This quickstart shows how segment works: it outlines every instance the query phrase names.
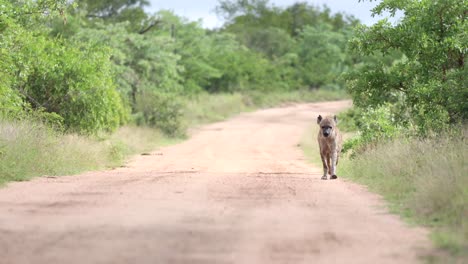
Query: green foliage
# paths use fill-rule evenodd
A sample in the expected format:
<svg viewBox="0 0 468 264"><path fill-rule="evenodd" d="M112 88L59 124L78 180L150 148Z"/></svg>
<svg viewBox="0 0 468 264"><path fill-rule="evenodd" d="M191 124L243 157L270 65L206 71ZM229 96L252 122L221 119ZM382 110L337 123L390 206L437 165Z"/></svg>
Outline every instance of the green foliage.
<svg viewBox="0 0 468 264"><path fill-rule="evenodd" d="M52 42L45 39L36 37L33 45L24 47L25 51L21 52L22 58L16 61L27 66L28 71L18 73L26 78L17 83L20 91L34 108L43 108L50 112L56 113L63 117L66 128L74 131L90 133L103 130L114 130L125 121L125 112L119 95L116 91L112 79L112 75L108 52L83 46L78 43L73 46L57 41ZM17 68L22 68L21 64Z"/></svg>
<svg viewBox="0 0 468 264"><path fill-rule="evenodd" d="M13 116L15 116L22 112L23 108L23 103L20 96L17 91L13 90L6 85L0 83L0 117Z"/></svg>
<svg viewBox="0 0 468 264"><path fill-rule="evenodd" d="M128 32L126 27L129 23L120 23L109 25L97 23L91 28L82 28L71 38L75 41L82 42L89 42L99 47L104 41L110 49L113 69L115 72L115 81L119 89L129 100L133 109L135 106L135 97L138 92L144 89L153 89L158 91L171 92L182 92L183 88L180 84L180 73L183 69L178 63L181 57L174 53L175 45L172 39L167 36L160 36L149 34L141 34Z"/></svg>
<svg viewBox="0 0 468 264"><path fill-rule="evenodd" d="M354 107L339 113L338 112L337 118L338 116L340 131L352 133L357 132L359 129L359 123L362 122L362 112L363 112L360 108Z"/></svg>
<svg viewBox="0 0 468 264"><path fill-rule="evenodd" d="M358 22L351 17L346 17L342 14L331 15L331 11L325 7L321 9L306 3L298 3L286 8L281 8L270 5L269 1L258 0L240 1L220 1L217 11L219 15L225 16L228 21L223 31L234 34L239 42L250 50L265 57L267 65L262 67L269 67L267 79L271 82L264 82L259 86L288 90L299 89L304 87L315 88L342 89L343 81L338 78L342 72L354 64L354 60L348 58L345 52L346 48L346 43L350 36L350 27Z"/></svg>
<svg viewBox="0 0 468 264"><path fill-rule="evenodd" d="M238 32L236 28L236 35L238 40L252 50L261 54L272 60L279 58L283 56L295 48L294 40L287 32L280 28L274 27L253 27L248 29L238 30Z"/></svg>
<svg viewBox="0 0 468 264"><path fill-rule="evenodd" d="M345 37L342 33L332 31L332 25L324 24L316 27L305 27L301 33L298 48L300 71L300 75L304 82L306 84L311 87L320 87L329 84L336 83L336 80L343 71L344 67L345 53L344 55Z"/></svg>
<svg viewBox="0 0 468 264"><path fill-rule="evenodd" d="M210 85L212 80L220 78L222 73L219 69L215 67L214 59L212 55L212 50L216 44L213 36L208 35L207 31L202 28L200 24L196 22L186 23L181 19L170 13L165 12L161 12L162 19L171 21L170 27L164 26L162 30L172 35L175 48L175 52L181 59L177 62L180 66L180 78L183 86L184 93L189 94L194 94L199 93L207 89Z"/></svg>
<svg viewBox="0 0 468 264"><path fill-rule="evenodd" d="M354 158L356 153L362 153L366 150L373 148L379 143L387 141L397 137L397 136L401 135L403 128L397 123L395 123L395 117L389 105L383 105L375 109L369 108L359 114L354 116L355 123L354 126L360 129L357 136L351 139L346 141L343 147L343 152L348 152L351 148L353 151L352 155Z"/></svg>
<svg viewBox="0 0 468 264"><path fill-rule="evenodd" d="M228 92L241 91L249 89L258 89L265 88L265 83L269 82L267 76L269 65L268 61L260 55L251 51L237 42L234 35L225 33L214 35L212 41L213 45L211 50L210 57L213 67L223 73L217 78L212 78L209 87L206 89L211 92Z"/></svg>
<svg viewBox="0 0 468 264"><path fill-rule="evenodd" d="M137 124L142 125L146 125L160 129L161 131L170 136L184 136L186 132L186 124L183 119L184 107L182 103L176 94L165 93L161 93L150 91L144 91L136 95L136 109L138 113L136 119Z"/></svg>
<svg viewBox="0 0 468 264"><path fill-rule="evenodd" d="M339 14L333 16L327 8L320 9L306 4L298 4L293 7L284 9L273 6L267 0L237 1L220 1L219 13L229 16L229 23L220 31L209 31L201 27L200 23L189 22L169 11L161 11L152 16L143 9L150 3L146 0L92 1L86 0L74 1L72 5L66 0L57 1L43 0L10 1L0 0L2 7L0 14L0 94L0 112L5 116L21 118L23 112L54 113L60 116L65 129L82 133L97 133L102 130L114 130L127 119L129 107L135 116L144 117L146 123L169 128L166 133L177 133L178 121L172 124L164 116L176 115L172 105L160 102L160 94L191 95L206 92L257 92L265 95L273 91L290 91L305 87L341 87L336 78L348 62L343 54L343 44L348 37L344 32L354 21ZM137 98L143 94L157 95L154 103ZM167 108L155 110L154 105ZM172 113L158 116L153 113ZM148 111L148 105L153 105L153 109Z"/></svg>
<svg viewBox="0 0 468 264"><path fill-rule="evenodd" d="M268 7L269 0L220 0L217 8L216 9L217 13L224 16L225 19L232 20L238 17L243 15L248 16L260 16L267 11Z"/></svg>
<svg viewBox="0 0 468 264"><path fill-rule="evenodd" d="M132 33L143 33L148 31L160 22L159 21L145 12L144 8L149 6L149 1L145 0L76 0L77 6L79 7L70 10L72 14L78 14L85 17L91 24L98 23L104 23L108 25L117 23L126 22L126 29Z"/></svg>
<svg viewBox="0 0 468 264"><path fill-rule="evenodd" d="M0 78L6 82L2 84L1 92L7 95L2 101L3 108L8 110L7 116L17 115L23 110L34 109L57 114L63 119L63 123L68 130L86 133L95 133L101 130L114 130L125 121L126 113L123 108L120 96L115 90L108 52L104 49L77 42L72 43L48 36L44 28L39 26L33 30L27 29L36 22L32 18L39 20L47 18L40 15L24 18L30 13L50 11L63 7L57 3L52 3L47 7L48 1L31 2L27 1L13 9L1 14L8 26L1 32L0 53L5 58L2 62L3 69Z"/></svg>
<svg viewBox="0 0 468 264"><path fill-rule="evenodd" d="M443 131L449 128L449 124L464 122L468 117L468 93L466 77L467 73L465 63L468 39L466 32L468 28L466 17L467 6L465 1L450 0L442 1L408 1L384 0L372 11L376 14L380 14L384 11L395 12L399 9L406 14L397 24L393 25L385 19L370 27L359 26L356 31L356 36L351 42L351 49L363 55L370 55L377 53L388 55L395 50L402 53L404 57L390 65L380 62L364 64L346 77L349 91L353 96L355 104L360 107L375 107L387 103L399 103L404 109L401 113L409 114L410 121L422 136L431 131Z"/></svg>

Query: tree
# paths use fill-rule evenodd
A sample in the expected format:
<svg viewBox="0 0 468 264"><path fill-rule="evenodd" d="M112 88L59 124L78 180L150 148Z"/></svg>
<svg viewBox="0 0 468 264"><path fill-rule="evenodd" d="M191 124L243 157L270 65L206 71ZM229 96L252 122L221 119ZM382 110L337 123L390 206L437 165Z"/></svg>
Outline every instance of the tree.
<svg viewBox="0 0 468 264"><path fill-rule="evenodd" d="M355 104L364 107L375 107L389 102L393 103L398 102L410 113L413 121L421 133L442 129L446 124L461 122L468 118L468 92L466 79L467 73L465 62L468 49L467 44L468 23L466 19L468 7L466 1L451 0L435 1L426 0L416 1L384 0L373 10L373 14L382 14L385 10L393 14L400 9L405 15L399 22L393 25L385 19L370 27L362 26L357 28L355 37L351 42L351 49L363 55L371 55L375 53L386 55L395 50L403 53L404 58L388 66L379 62L373 65L365 65L353 73L348 74L347 79L349 90L353 96Z"/></svg>
<svg viewBox="0 0 468 264"><path fill-rule="evenodd" d="M127 10L132 9L141 9L149 5L149 1L145 0L77 0L76 2L83 8L87 10L88 14L87 15L88 17L103 18L114 18L123 15Z"/></svg>
<svg viewBox="0 0 468 264"><path fill-rule="evenodd" d="M319 26L314 27L306 26L300 36L300 40L298 44L299 66L300 75L306 85L316 88L326 85L337 83L338 78L344 69L345 53L344 55L345 40L345 36L340 33L332 31L331 25L326 24L322 24Z"/></svg>
<svg viewBox="0 0 468 264"><path fill-rule="evenodd" d="M223 15L228 21L223 31L234 34L239 42L251 50L268 59L270 80L276 80L274 86L289 89L293 86L297 88L305 86L317 88L326 86L340 89L343 85L343 81L338 78L341 73L354 63L345 53L347 40L350 36L350 28L358 23L356 19L342 14L331 14L331 10L325 6L321 8L310 5L305 2L294 4L286 8L280 8L270 4L269 1L255 0L244 1L240 0L232 0L228 1L220 1L217 10L218 14Z"/></svg>
<svg viewBox="0 0 468 264"><path fill-rule="evenodd" d="M95 133L102 130L113 130L126 120L126 114L120 97L115 88L107 50L80 42L72 43L49 35L49 30L45 25L55 16L61 16L65 6L65 1L22 1L14 6L3 0L0 0L0 6L5 7L5 11L0 12L0 22L2 29L0 33L1 78L0 91L2 98L0 102L0 108L7 109L7 113L13 119L11 108L15 112L27 112L32 109L40 113L45 111L63 119L63 123L67 129L85 133Z"/></svg>
<svg viewBox="0 0 468 264"><path fill-rule="evenodd" d="M105 22L103 23L110 24L123 22L127 22L127 29L132 32L143 34L149 31L158 25L161 21L158 17L152 16L145 12L145 7L149 6L149 1L145 0L77 0L78 8L72 9L72 13L77 14L84 10L86 18L90 21Z"/></svg>
<svg viewBox="0 0 468 264"><path fill-rule="evenodd" d="M231 21L235 18L241 16L245 16L254 18L255 17L260 17L263 12L267 11L269 3L269 0L220 0L219 4L216 8L217 15L223 16L226 20Z"/></svg>

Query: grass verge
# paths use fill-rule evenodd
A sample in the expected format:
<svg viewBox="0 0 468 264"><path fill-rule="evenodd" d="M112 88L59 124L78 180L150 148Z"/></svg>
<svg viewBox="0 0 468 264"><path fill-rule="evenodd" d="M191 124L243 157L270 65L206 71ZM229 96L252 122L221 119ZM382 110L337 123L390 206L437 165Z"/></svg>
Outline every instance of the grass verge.
<svg viewBox="0 0 468 264"><path fill-rule="evenodd" d="M437 246L450 252L452 256L458 257L468 260L468 169L466 162L468 144L464 138L458 139L439 138L426 140L408 139L399 139L379 145L363 153L352 159L345 159L341 167L345 176L354 181L367 185L371 191L379 193L389 202L391 211L399 214L410 221L431 228L432 232L431 237Z"/></svg>
<svg viewBox="0 0 468 264"><path fill-rule="evenodd" d="M437 247L447 253L437 254L428 257L429 262L462 263L468 262L468 167L466 161L468 146L465 135L457 139L447 138L428 139L424 140L401 138L381 144L358 155L352 159L346 156L340 160L339 175L358 183L368 186L369 190L381 194L388 203L390 211L401 215L406 221L428 227L431 231L431 237ZM313 126L303 139L301 143L303 150L309 161L320 166L321 162L315 137L318 130Z"/></svg>
<svg viewBox="0 0 468 264"><path fill-rule="evenodd" d="M66 134L60 133L40 123L29 121L14 121L0 120L0 186L11 181L26 181L36 176L53 175L69 175L91 170L120 166L129 155L145 152L172 141L161 133L154 129L139 127L122 127L114 134L105 138L90 138L73 134Z"/></svg>

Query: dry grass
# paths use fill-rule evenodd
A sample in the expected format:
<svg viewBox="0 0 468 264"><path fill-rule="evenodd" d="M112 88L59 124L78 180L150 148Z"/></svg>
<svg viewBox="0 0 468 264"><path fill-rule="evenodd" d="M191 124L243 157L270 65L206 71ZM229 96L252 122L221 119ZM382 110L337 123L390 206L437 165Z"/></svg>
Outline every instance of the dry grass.
<svg viewBox="0 0 468 264"><path fill-rule="evenodd" d="M216 94L212 95L208 94L202 94L186 99L185 105L186 107L184 116L189 127L212 122L220 121L239 113L251 110L244 102L242 94L235 93L233 94Z"/></svg>
<svg viewBox="0 0 468 264"><path fill-rule="evenodd" d="M306 90L297 90L293 91L288 91L268 93L253 91L248 93L216 94L200 94L191 98L184 99L186 107L185 116L186 122L190 127L196 125L212 122L220 121L240 113L261 108L273 107L289 103L312 102L334 100L338 100L348 98L348 95L343 91L338 91L316 90L312 91Z"/></svg>
<svg viewBox="0 0 468 264"><path fill-rule="evenodd" d="M438 246L449 251L458 258L468 259L468 168L466 162L468 145L465 139L446 139L417 140L401 139L380 145L350 160L345 160L343 165L344 175L353 180L366 185L372 190L382 195L389 202L391 210L402 215L411 221L430 227L433 231L431 235Z"/></svg>
<svg viewBox="0 0 468 264"><path fill-rule="evenodd" d="M90 138L73 134L63 134L53 130L40 123L28 121L10 121L0 120L0 156L1 160L0 167L0 185L10 181L25 181L37 176L52 175L66 175L79 173L84 171L123 165L124 159L130 155L150 150L166 143L170 140L154 129L135 127L124 127L111 136L103 139Z"/></svg>

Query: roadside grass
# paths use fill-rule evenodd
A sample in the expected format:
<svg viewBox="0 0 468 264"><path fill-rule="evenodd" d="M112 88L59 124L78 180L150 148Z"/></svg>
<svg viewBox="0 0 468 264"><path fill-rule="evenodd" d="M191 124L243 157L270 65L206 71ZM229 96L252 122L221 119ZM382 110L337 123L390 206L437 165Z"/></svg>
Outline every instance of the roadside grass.
<svg viewBox="0 0 468 264"><path fill-rule="evenodd" d="M251 108L244 103L243 95L238 93L228 94L207 94L203 93L189 98L184 98L185 102L184 117L189 128L199 125L224 120L239 113L251 110Z"/></svg>
<svg viewBox="0 0 468 264"><path fill-rule="evenodd" d="M185 138L172 138L153 128L129 125L120 128L113 134L104 134L96 136L84 136L59 132L42 123L31 120L12 121L0 118L0 186L12 181L24 181L39 176L71 175L87 171L122 166L130 155L146 153L159 147L179 142ZM239 113L267 107L275 106L291 102L309 102L348 98L344 92L318 91L303 91L285 92L270 94L265 94L254 92L246 94L235 93L231 94L203 94L189 98L181 98L184 104L183 124L187 124L189 128L202 124L224 120Z"/></svg>
<svg viewBox="0 0 468 264"><path fill-rule="evenodd" d="M326 101L338 100L350 98L345 91L313 90L297 90L295 91L285 91L270 93L263 93L258 91L254 91L242 93L220 94L210 94L204 93L191 97L183 99L186 105L185 114L186 123L191 127L202 124L224 120L242 112L252 111L258 109L279 106L294 103L300 103Z"/></svg>
<svg viewBox="0 0 468 264"><path fill-rule="evenodd" d="M255 91L249 92L244 94L244 101L246 105L254 107L255 109L260 108L272 107L285 104L294 103L318 102L321 101L329 101L345 99L349 99L350 98L345 91L335 91L323 89L319 89L315 90L304 90L286 91L282 91L266 94L259 91Z"/></svg>
<svg viewBox="0 0 468 264"><path fill-rule="evenodd" d="M448 251L454 256L468 260L468 167L466 161L468 146L465 138L456 139L442 138L421 140L401 138L393 141L381 144L352 159L346 159L342 165L345 176L354 181L367 185L371 191L379 193L389 202L391 211L400 214L408 220L431 228L432 232L431 237L437 246Z"/></svg>
<svg viewBox="0 0 468 264"><path fill-rule="evenodd" d="M14 121L0 120L0 186L11 181L26 181L36 176L69 175L86 171L120 166L129 155L145 152L172 141L157 130L139 127L122 127L115 133L107 138L87 137L71 134L60 133L40 123L25 120L21 121Z"/></svg>
<svg viewBox="0 0 468 264"><path fill-rule="evenodd" d="M388 202L389 210L393 213L401 215L407 222L428 227L431 231L431 238L436 246L449 254L444 253L440 255L427 256L428 262L463 263L468 263L468 166L466 161L468 149L466 134L459 138L436 138L423 140L403 138L380 144L352 158L347 155L341 158L338 168L338 175L342 177L367 186L370 191L380 194ZM321 163L316 138L318 131L313 125L303 138L301 145L304 152L309 161L321 167ZM349 132L344 135L350 137Z"/></svg>

